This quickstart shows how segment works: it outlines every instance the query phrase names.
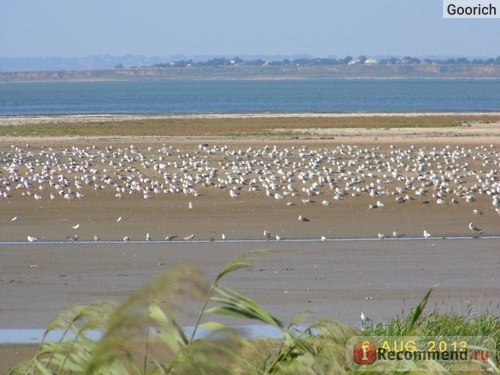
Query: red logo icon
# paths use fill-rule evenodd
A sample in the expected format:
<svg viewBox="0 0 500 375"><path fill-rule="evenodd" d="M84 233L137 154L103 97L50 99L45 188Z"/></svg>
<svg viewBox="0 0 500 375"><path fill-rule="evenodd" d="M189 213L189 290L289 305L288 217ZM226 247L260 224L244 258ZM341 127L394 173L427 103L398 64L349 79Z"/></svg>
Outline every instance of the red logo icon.
<svg viewBox="0 0 500 375"><path fill-rule="evenodd" d="M374 344L366 340L367 341L360 342L355 345L353 349L353 358L356 363L364 365L374 363L376 360L376 348Z"/></svg>

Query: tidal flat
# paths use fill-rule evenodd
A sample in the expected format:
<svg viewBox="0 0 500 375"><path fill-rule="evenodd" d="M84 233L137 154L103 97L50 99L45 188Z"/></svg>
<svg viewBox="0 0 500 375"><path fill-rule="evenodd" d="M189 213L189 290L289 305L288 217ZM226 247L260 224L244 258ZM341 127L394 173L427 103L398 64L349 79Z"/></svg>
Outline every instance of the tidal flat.
<svg viewBox="0 0 500 375"><path fill-rule="evenodd" d="M188 119L175 127L175 132L155 135L130 124L110 121L110 128L96 123L87 129L104 127L106 135L72 134L68 123L2 125L2 130L20 129L21 133L6 134L0 141L2 193L0 200L0 269L3 301L0 310L1 328L45 328L56 311L71 305L106 299L121 301L150 279L179 265L191 264L203 269L209 281L226 262L244 252L259 249L271 250L248 270L231 274L226 281L230 287L250 296L284 322L305 311L311 321L330 316L355 326L363 309L374 321L385 321L410 310L431 286L435 288L427 308L466 315L471 307L475 313L499 315L500 294L498 272L500 239L500 217L498 213L499 119L453 118L445 127L441 117L409 118L412 124L430 123L424 126L382 126L384 119L376 116L361 121L351 118L342 126L318 125L315 118L267 119L233 120L210 133L210 124ZM471 221L482 233L468 229ZM82 132L87 123L76 122ZM28 243L27 236L36 237L35 243ZM178 236L167 242L164 236ZM424 239L424 229L432 235Z"/></svg>

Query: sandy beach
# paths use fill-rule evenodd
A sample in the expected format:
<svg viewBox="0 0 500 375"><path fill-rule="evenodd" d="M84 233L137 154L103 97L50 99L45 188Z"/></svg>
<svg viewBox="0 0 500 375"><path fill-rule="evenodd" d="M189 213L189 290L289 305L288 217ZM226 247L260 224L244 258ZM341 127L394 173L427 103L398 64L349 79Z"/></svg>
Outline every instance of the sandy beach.
<svg viewBox="0 0 500 375"><path fill-rule="evenodd" d="M4 138L0 140L2 156L2 177L7 177L17 147L33 165L33 171L20 161L18 173L25 176L42 170L35 160L44 161L52 151L58 163L74 169L57 172L68 177L71 199L49 197L55 186L39 181L29 187L9 190L10 198L0 199L0 281L1 285L0 328L44 328L56 312L69 305L107 299L122 301L135 289L160 274L181 264L193 264L201 268L210 280L227 261L246 251L266 249L273 251L259 258L253 268L228 276L227 285L254 298L273 314L285 321L300 313L309 312L309 321L331 316L350 324L359 324L359 311L364 310L376 321L388 320L413 307L430 287L435 287L429 308L465 314L471 302L474 312L500 314L499 239L480 238L500 235L500 217L492 203L492 195L480 189L480 181L492 184L498 180L499 123L453 128L415 129L384 129L294 130L296 139L181 137L126 137ZM322 171L331 166L330 150L338 150L337 159L349 164L350 152L360 152L355 162L331 171L336 186L345 190L346 183L360 176L359 166L379 160L389 164L391 158L401 157L411 166L420 149L426 156L463 149L463 154L445 161L443 156L426 161L425 173L447 171L458 176L442 182L451 190L440 198L432 185L426 186L427 193L418 196L416 188L397 192L408 177L417 187L419 173L402 165L396 168L403 179L398 180L386 169L367 171L355 186L383 185L382 195L370 196L368 188L356 195L353 189L337 200L325 179L316 195L308 195L301 187L310 189L318 175L303 183L297 179L300 170ZM185 178L190 173L189 164L181 171L183 160L198 160L207 168L218 169L217 176L231 183L214 180L215 186L192 182L198 194L149 192L150 198L144 200L144 191L118 196L116 189L95 190L93 183L77 190L72 179L88 174L91 168L115 180L130 175L152 179L159 175L153 164L170 161L169 178ZM278 199L266 195L266 190L259 182L256 167L277 176L290 170L292 164L298 170L293 177L297 192ZM232 167L250 162L245 150L264 150L249 174L240 177ZM5 372L7 360L27 356L20 347L2 346L1 370ZM184 237L193 234L202 243L162 241L166 234ZM85 150L93 156L87 170L79 169L86 159L74 149ZM120 156L112 163L102 155L110 147ZM379 232L391 238L393 231L405 236L400 239L377 239ZM157 151L168 146L169 153L162 162ZM468 229L471 221L483 231L480 235ZM469 190L464 196L452 192L462 185ZM276 180L282 187L272 193L283 194L288 183ZM135 160L119 164L119 158L124 158L124 151ZM285 239L306 239L298 242L276 241L275 235ZM37 243L26 243L27 235L38 237ZM151 242L133 242L144 240L147 232L153 238ZM252 178L256 180L257 191L250 191ZM433 234L428 240L422 237L424 229ZM263 230L269 230L273 238L265 240ZM232 185L239 195L232 199L230 192ZM337 241L357 237L370 240ZM241 239L261 242L226 242ZM78 242L65 239L78 234ZM72 197L78 191L83 193L83 198ZM466 201L466 194L473 195L473 201ZM132 240L127 244L121 240L126 236ZM372 207L377 200L383 207ZM364 150L373 149L374 157ZM101 242L92 242L96 234Z"/></svg>
<svg viewBox="0 0 500 375"><path fill-rule="evenodd" d="M143 115L121 114L67 115L22 116L0 116L0 125L13 125L66 123L119 122L135 120L181 119L252 119L302 118L306 119L319 118L340 118L359 117L363 118L384 117L417 117L428 116L432 117L455 116L477 117L488 116L500 116L500 112L478 113L480 112L464 112L460 113L452 112L418 112L396 113L377 113L372 112L368 113L262 113L237 113L229 114L223 113L203 114L161 115Z"/></svg>

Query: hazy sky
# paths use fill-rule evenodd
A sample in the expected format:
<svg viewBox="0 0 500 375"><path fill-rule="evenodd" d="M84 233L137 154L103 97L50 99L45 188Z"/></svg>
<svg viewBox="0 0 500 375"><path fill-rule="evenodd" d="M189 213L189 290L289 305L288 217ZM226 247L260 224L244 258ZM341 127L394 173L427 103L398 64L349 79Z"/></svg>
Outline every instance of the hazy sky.
<svg viewBox="0 0 500 375"><path fill-rule="evenodd" d="M378 56L446 56L495 57L500 55L500 19L442 19L442 0L43 0L0 0L0 57L62 56L71 57L104 54L118 55L133 54L152 56L189 55L222 55L228 57L247 55L290 55L304 53L317 57L357 55Z"/></svg>

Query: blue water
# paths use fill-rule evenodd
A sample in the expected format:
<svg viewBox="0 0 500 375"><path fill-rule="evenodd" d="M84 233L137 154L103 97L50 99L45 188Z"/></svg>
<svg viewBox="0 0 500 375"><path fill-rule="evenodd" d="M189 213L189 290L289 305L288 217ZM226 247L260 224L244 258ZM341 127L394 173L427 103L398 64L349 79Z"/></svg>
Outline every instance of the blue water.
<svg viewBox="0 0 500 375"><path fill-rule="evenodd" d="M0 115L105 114L181 114L238 113L307 113L389 112L500 112L500 80L305 80L301 81L136 81L114 82L0 83Z"/></svg>
<svg viewBox="0 0 500 375"><path fill-rule="evenodd" d="M36 344L42 342L45 329L31 329L0 329L0 344ZM282 339L284 334L278 328L268 325L257 324L255 325L247 325L229 326L230 329L248 339L259 339L263 338ZM59 341L64 337L73 340L75 336L72 332L64 336L65 330L53 330L45 338L45 342L55 342ZM218 338L223 338L224 334L221 332L207 330L199 328L194 337L195 339ZM102 332L95 330L86 331L86 337L93 340L99 340L102 336ZM302 333L307 329L306 325L293 326L293 331L298 334ZM185 335L189 337L193 334L194 327L188 325L184 330Z"/></svg>

